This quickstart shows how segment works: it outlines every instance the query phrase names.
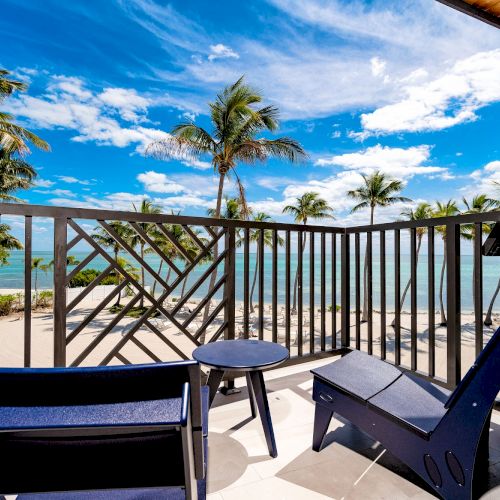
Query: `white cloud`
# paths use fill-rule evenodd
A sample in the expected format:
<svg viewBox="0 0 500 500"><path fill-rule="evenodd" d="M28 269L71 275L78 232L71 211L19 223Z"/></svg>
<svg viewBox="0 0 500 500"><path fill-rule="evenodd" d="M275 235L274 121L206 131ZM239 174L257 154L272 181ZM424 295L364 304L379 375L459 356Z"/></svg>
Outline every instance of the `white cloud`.
<svg viewBox="0 0 500 500"><path fill-rule="evenodd" d="M470 176L475 182L475 193L485 193L489 195L494 196L498 199L500 192L500 159L495 161L492 161L487 164L481 169L476 170L471 173ZM464 190L470 192L471 188L469 184Z"/></svg>
<svg viewBox="0 0 500 500"><path fill-rule="evenodd" d="M476 111L489 104L500 101L500 49L479 53L457 62L439 77L419 85L409 85L403 88L406 97L398 102L381 107L372 112L361 115L361 123L365 136L382 133L411 132L430 130L441 130L465 122L477 119Z"/></svg>
<svg viewBox="0 0 500 500"><path fill-rule="evenodd" d="M386 70L386 65L387 65L386 61L383 60L378 57L373 57L370 59L372 75L376 77L383 76Z"/></svg>
<svg viewBox="0 0 500 500"><path fill-rule="evenodd" d="M66 183L73 184L89 185L92 183L88 180L83 180L72 176L58 175L57 174L56 178L61 181Z"/></svg>
<svg viewBox="0 0 500 500"><path fill-rule="evenodd" d="M259 176L255 181L257 185L265 188L271 190L276 191L280 188L294 183L293 179L288 177L272 176Z"/></svg>
<svg viewBox="0 0 500 500"><path fill-rule="evenodd" d="M150 103L150 100L139 95L137 93L134 89L114 88L107 88L97 96L103 103L117 110L122 118L127 121L136 122L143 120L148 107Z"/></svg>
<svg viewBox="0 0 500 500"><path fill-rule="evenodd" d="M48 93L40 97L34 97L25 94L9 100L6 104L7 110L18 116L28 119L35 127L48 129L62 128L78 132L71 140L78 142L94 141L99 145L112 145L117 147L136 146L136 151L142 153L153 140L169 137L169 134L159 130L138 125L137 122L144 121L148 105L151 101L137 94L136 90L116 88L108 88L101 92L92 92L86 88L84 81L78 78L63 76L52 76L47 88ZM133 123L131 126L123 126L117 118Z"/></svg>
<svg viewBox="0 0 500 500"><path fill-rule="evenodd" d="M48 188L54 185L56 183L53 181L48 180L44 179L40 179L39 177L34 183L35 186L40 187Z"/></svg>
<svg viewBox="0 0 500 500"><path fill-rule="evenodd" d="M393 148L379 145L377 145L358 152L333 156L329 158L319 158L314 164L321 166L329 166L336 165L351 170L355 170L368 175L377 169L389 175L401 178L406 179L418 174L427 174L446 173L448 169L441 167L422 165L427 162L430 156L431 147L427 145L416 146L407 148Z"/></svg>
<svg viewBox="0 0 500 500"><path fill-rule="evenodd" d="M72 198L77 197L75 193L69 190L61 189L56 189L44 191L35 189L34 192L40 193L43 194L49 194L62 197L68 197Z"/></svg>
<svg viewBox="0 0 500 500"><path fill-rule="evenodd" d="M153 171L150 171L139 174L136 178L144 185L144 189L149 192L162 193L167 193L176 194L185 191L184 186L168 178L165 174Z"/></svg>
<svg viewBox="0 0 500 500"><path fill-rule="evenodd" d="M209 61L213 61L217 59L226 59L228 58L239 59L239 54L229 47L223 44L219 43L215 45L210 45L210 49L211 51L208 57Z"/></svg>

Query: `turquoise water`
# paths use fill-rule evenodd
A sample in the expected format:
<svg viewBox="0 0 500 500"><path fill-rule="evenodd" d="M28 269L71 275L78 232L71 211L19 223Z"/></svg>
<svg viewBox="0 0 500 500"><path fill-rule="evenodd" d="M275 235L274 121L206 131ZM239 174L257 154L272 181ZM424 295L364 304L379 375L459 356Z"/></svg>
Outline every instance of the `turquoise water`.
<svg viewBox="0 0 500 500"><path fill-rule="evenodd" d="M0 288L24 288L24 253L20 251L12 252L8 266L0 267ZM500 276L500 258L483 258L484 307L487 308ZM472 312L472 256L464 255L461 259L462 307L463 312ZM427 302L427 255L422 255L418 266L417 283L417 300L419 309L425 309ZM264 264L264 299L267 304L271 302L272 257L270 253L265 255ZM387 254L386 273L387 303L389 311L394 298L393 256ZM278 254L278 303L285 303L285 255ZM236 300L243 300L243 270L244 261L242 253L236 253ZM373 302L376 309L379 305L379 282L380 272L378 256L373 256ZM303 283L304 305L309 306L309 255L305 253L303 261ZM314 274L315 304L320 304L320 255L315 255L315 270ZM409 277L410 261L409 255L401 255L401 281L403 290ZM326 296L327 304L332 304L331 258L326 263ZM38 288L51 288L53 276L51 272L38 272ZM210 264L205 264L197 267L189 276L187 288L197 280ZM436 304L438 304L438 290L442 256L435 255L436 277ZM108 263L101 257L96 257L88 267L103 270ZM46 264L54 258L52 252L46 251L33 252L33 257L42 257ZM161 260L155 255L150 255L145 258L154 270L158 269ZM340 304L340 262L337 261L337 296L336 303ZM292 255L290 260L292 285L296 267L296 255ZM255 264L255 254L250 255L250 286L252 281ZM207 283L193 295L199 298L206 294ZM87 252L71 252L77 259L82 260L87 256ZM354 294L354 267L351 274L351 290ZM151 285L153 281L152 277L146 273L146 283ZM500 296L494 310L500 310ZM409 293L405 302L405 308L409 307ZM181 284L173 293L180 294ZM175 273L171 273L170 283L174 279ZM184 263L176 262L181 269ZM166 272L164 268L161 275L165 277ZM257 301L257 290L253 300ZM221 274L223 266L219 266Z"/></svg>

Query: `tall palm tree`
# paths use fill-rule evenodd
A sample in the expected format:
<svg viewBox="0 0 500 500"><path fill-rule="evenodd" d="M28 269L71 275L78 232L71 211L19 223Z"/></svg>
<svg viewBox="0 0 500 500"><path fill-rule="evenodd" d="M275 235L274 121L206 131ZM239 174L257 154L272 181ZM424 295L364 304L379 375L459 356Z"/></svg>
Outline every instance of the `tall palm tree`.
<svg viewBox="0 0 500 500"><path fill-rule="evenodd" d="M446 235L446 226L438 226L434 229L441 235L443 242L443 259L440 278L440 290L439 294L440 300L440 311L441 317L440 326L446 326L447 322L444 307L443 294L444 278L445 270L447 263L447 259L446 252L447 254ZM450 217L458 214L459 210L455 201L450 199L445 203L437 201L431 216L435 217Z"/></svg>
<svg viewBox="0 0 500 500"><path fill-rule="evenodd" d="M463 202L466 209L463 213L468 214L472 214L489 212L497 210L500 205L499 201L488 197L486 194L480 194L473 197L470 201L463 197ZM460 227L462 237L467 240L472 241L473 245L477 236L476 233L476 227L474 223L469 224L465 224ZM475 289L474 284L476 280L477 272L475 259L473 259L472 286L473 303L476 304ZM486 234L490 233L492 228L491 224L485 223L482 226L482 232Z"/></svg>
<svg viewBox="0 0 500 500"><path fill-rule="evenodd" d="M333 219L333 210L326 200L320 198L318 193L314 192L307 192L296 199L296 205L288 205L283 208L283 212L292 215L296 223L306 225L309 219L323 220L326 219ZM294 283L294 288L292 312L294 315L297 311L296 302L297 295L298 275L299 270L297 265L296 275ZM307 234L306 232L303 233L302 250L305 249L307 238Z"/></svg>
<svg viewBox="0 0 500 500"><path fill-rule="evenodd" d="M260 232L263 231L264 246L272 248L273 246L273 231L269 229L265 229L263 230L252 230L250 234L250 241L257 243L260 238ZM254 274L250 296L250 311L254 312L253 298L259 267L260 249L258 245L257 246ZM260 222L274 222L271 216L263 212L260 212L253 216L253 221ZM284 242L283 238L278 237L278 245L282 246ZM262 304L259 304L259 308L262 308Z"/></svg>
<svg viewBox="0 0 500 500"><path fill-rule="evenodd" d="M34 168L21 158L0 149L0 201L8 201L19 202L22 200L10 194L21 189L28 189L33 186L33 182L37 175Z"/></svg>
<svg viewBox="0 0 500 500"><path fill-rule="evenodd" d="M362 174L364 184L354 190L347 191L348 196L360 202L352 208L351 213L353 213L366 208L370 208L370 225L374 225L374 215L376 206L385 207L400 202L410 202L410 199L402 196L395 195L403 189L404 185L402 181L393 178L379 171L377 171L369 175ZM363 302L362 321L367 321L368 317L367 274L367 252L365 252L364 267L364 295Z"/></svg>
<svg viewBox="0 0 500 500"><path fill-rule="evenodd" d="M219 175L217 200L214 218L220 218L225 178L230 174L235 175L242 207L245 219L249 214L244 187L235 169L238 163L254 164L274 157L294 162L298 162L305 159L307 155L302 147L296 140L286 137L272 139L256 136L263 131L275 132L278 127L278 109L271 105L259 107L263 98L260 93L244 82L243 76L234 83L223 89L214 102L209 103L212 131L210 132L192 122L182 123L174 127L169 138L154 142L147 149L148 154L158 159L166 160L180 157L197 159L205 155L210 157L214 171ZM210 277L209 292L213 289L217 275L216 269ZM214 259L218 259L218 245L215 245L213 253ZM205 309L204 319L208 318L210 301Z"/></svg>
<svg viewBox="0 0 500 500"><path fill-rule="evenodd" d="M35 134L13 122L13 116L8 113L0 111L0 150L10 154L17 153L21 155L29 153L28 142L39 148L46 151L50 149L49 145L43 140ZM26 91L28 86L24 83L10 78L10 72L4 69L0 69L0 103L6 98L10 96L16 91Z"/></svg>
<svg viewBox="0 0 500 500"><path fill-rule="evenodd" d="M121 247L119 243L102 227L98 226L95 231L91 236L94 241L104 247L112 250L115 262L119 265L119 254ZM126 241L130 238L131 231L130 227L121 221L110 221L109 225L120 237ZM121 293L118 293L115 306L120 306L121 297ZM118 271L116 275L118 285L120 284L122 276ZM123 263L128 263L123 257Z"/></svg>
<svg viewBox="0 0 500 500"><path fill-rule="evenodd" d="M132 204L135 212L146 214L161 214L161 208L156 205L151 201L144 198L139 206ZM140 235L135 232L131 232L128 238L128 243L133 247L139 246L141 259L144 260L146 249L145 250L146 243ZM152 223L141 222L137 225L148 235L154 236L156 232L156 226ZM145 275L144 266L141 265L141 284L144 289L145 287ZM141 295L140 304L140 308L144 308L144 295Z"/></svg>
<svg viewBox="0 0 500 500"><path fill-rule="evenodd" d="M11 228L6 224L0 223L0 266L8 264L8 259L11 250L19 250L23 249L22 243L9 232Z"/></svg>
<svg viewBox="0 0 500 500"><path fill-rule="evenodd" d="M403 216L408 220L413 221L428 219L432 216L431 205L425 202L421 202L413 209L404 210L401 214ZM418 265L419 254L421 247L422 239L427 230L425 227L417 227L416 230L417 239L416 258L416 265ZM403 308L406 296L411 284L411 278L409 278L401 298L400 307L400 312ZM393 320L391 326L395 326L395 320Z"/></svg>
<svg viewBox="0 0 500 500"><path fill-rule="evenodd" d="M38 277L39 271L48 272L50 268L50 263L44 264L44 257L33 257L31 267L35 272L34 279L35 301L35 307L38 302Z"/></svg>

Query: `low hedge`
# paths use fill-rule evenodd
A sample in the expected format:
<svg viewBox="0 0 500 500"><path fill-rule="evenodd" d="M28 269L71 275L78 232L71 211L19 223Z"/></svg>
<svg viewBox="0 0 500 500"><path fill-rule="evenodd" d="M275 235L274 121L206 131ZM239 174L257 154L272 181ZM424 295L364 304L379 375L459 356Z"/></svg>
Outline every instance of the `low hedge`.
<svg viewBox="0 0 500 500"><path fill-rule="evenodd" d="M8 294L10 295L0 295L0 316L6 316L10 314L12 312L14 303L16 299L15 295L14 295Z"/></svg>
<svg viewBox="0 0 500 500"><path fill-rule="evenodd" d="M96 279L100 275L102 271L95 269L84 269L76 274L69 282L69 288L84 287L88 285ZM110 274L100 281L99 285L118 285L118 280L116 274Z"/></svg>

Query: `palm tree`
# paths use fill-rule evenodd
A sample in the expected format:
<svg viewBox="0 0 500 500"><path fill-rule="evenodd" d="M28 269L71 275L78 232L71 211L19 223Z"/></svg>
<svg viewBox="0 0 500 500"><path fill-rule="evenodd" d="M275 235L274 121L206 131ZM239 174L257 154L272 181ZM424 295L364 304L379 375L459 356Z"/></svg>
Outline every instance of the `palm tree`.
<svg viewBox="0 0 500 500"><path fill-rule="evenodd" d="M500 205L499 201L488 197L485 193L474 196L469 202L464 196L463 201L466 209L463 213L468 214L483 213L497 210ZM474 223L469 224L460 225L461 235L464 239L474 242L476 238L476 228ZM475 306L476 301L474 284L476 280L477 271L476 266L476 260L473 258L472 289L473 301ZM491 233L492 226L486 223L482 225L482 232L486 234Z"/></svg>
<svg viewBox="0 0 500 500"><path fill-rule="evenodd" d="M33 257L31 267L35 272L34 280L35 300L35 307L38 302L38 271L48 272L50 268L50 264L43 264L44 260L44 257Z"/></svg>
<svg viewBox="0 0 500 500"><path fill-rule="evenodd" d="M143 199L139 207L133 204L134 211L144 214L161 214L161 208L154 204L149 200ZM140 249L140 256L142 260L144 260L145 254L145 247L146 243L138 233L135 232L129 236L129 244L133 247L139 245ZM156 229L155 224L142 222L137 225L148 235L154 236ZM144 289L145 287L145 275L144 266L141 265L141 284ZM140 301L140 308L144 308L144 296L142 293Z"/></svg>
<svg viewBox="0 0 500 500"><path fill-rule="evenodd" d="M13 122L13 116L8 113L0 111L0 150L9 154L17 153L21 155L29 153L28 142L41 149L47 151L50 149L49 145L35 134ZM25 83L9 78L10 72L4 69L0 69L0 103L6 98L10 96L16 91L27 91L27 86Z"/></svg>
<svg viewBox="0 0 500 500"><path fill-rule="evenodd" d="M447 262L446 226L438 226L434 229L441 235L443 242L443 259L440 280L440 309L441 319L440 326L446 326L447 323L444 308L443 293L444 275ZM444 203L437 201L432 214L433 217L449 217L458 214L459 210L454 200L448 200L448 202Z"/></svg>
<svg viewBox="0 0 500 500"><path fill-rule="evenodd" d="M385 207L400 202L410 202L410 199L402 196L395 196L395 194L400 192L404 186L402 181L390 177L379 171L377 171L369 175L362 174L364 184L354 190L347 191L348 196L360 202L351 209L351 214L365 208L370 208L370 225L374 225L374 214L376 206ZM368 314L367 273L367 252L365 252L364 267L364 295L362 317L363 322L367 321Z"/></svg>
<svg viewBox="0 0 500 500"><path fill-rule="evenodd" d="M405 210L400 214L408 219L406 220L414 221L427 219L432 216L431 205L425 202L420 202L415 209ZM417 227L416 230L417 239L416 258L416 265L418 265L419 254L421 247L422 239L427 230L425 227ZM411 284L411 279L410 277L403 292L400 304L400 312L403 308L403 307L407 293ZM395 326L395 320L392 321L391 326Z"/></svg>
<svg viewBox="0 0 500 500"><path fill-rule="evenodd" d="M262 95L244 82L243 76L233 84L226 87L209 106L212 126L212 133L192 122L182 123L174 127L169 138L154 142L147 149L147 154L162 160L183 157L198 159L204 155L210 156L214 171L219 175L217 200L214 218L220 218L225 178L231 173L235 175L244 218L248 217L249 212L246 201L244 187L236 171L238 162L250 164L261 162L273 157L287 160L291 162L297 162L305 159L307 155L302 147L296 140L286 137L272 139L256 137L262 131L275 131L278 127L278 109L272 105L257 107L262 101ZM213 289L217 275L216 268L210 277L209 292ZM214 259L218 259L218 245L215 245L213 253ZM209 301L205 309L204 319L208 318L210 303Z"/></svg>
<svg viewBox="0 0 500 500"><path fill-rule="evenodd" d="M11 228L6 224L0 224L0 266L8 264L7 260L10 254L10 250L19 250L23 249L22 243L16 238L9 233Z"/></svg>
<svg viewBox="0 0 500 500"><path fill-rule="evenodd" d="M273 231L269 229L264 229L262 230L253 230L250 234L250 241L257 243L259 240L261 231L263 231L264 246L272 248L273 246ZM254 274L250 296L250 311L254 312L253 298L259 267L260 249L258 245L257 246ZM258 212L253 218L254 221L259 222L274 222L270 215L263 212ZM283 238L278 237L278 245L282 246L284 242ZM259 304L259 308L262 308L262 304Z"/></svg>
<svg viewBox="0 0 500 500"><path fill-rule="evenodd" d="M0 201L8 201L19 202L22 200L10 194L20 189L28 189L33 186L33 180L36 178L37 174L33 167L23 160L22 158L16 157L12 154L7 153L7 151L0 149Z"/></svg>
<svg viewBox="0 0 500 500"><path fill-rule="evenodd" d="M91 236L94 241L105 248L110 248L113 253L115 262L119 265L119 253L121 249L121 245L102 227L98 226L95 231ZM127 241L131 233L130 227L120 221L110 221L109 225L121 238ZM115 306L120 306L121 293L118 293ZM116 275L118 285L120 284L122 276L118 271ZM124 258L123 263L128 263Z"/></svg>
<svg viewBox="0 0 500 500"><path fill-rule="evenodd" d="M283 212L294 216L295 223L302 223L306 225L309 219L314 219L321 220L334 218L333 213L332 215L333 210L326 200L320 198L318 193L314 192L307 192L296 199L296 205L288 205L283 208ZM297 310L296 304L299 266L297 268L294 285L293 304L292 313L296 314ZM307 232L303 232L302 249L305 249L307 238Z"/></svg>

